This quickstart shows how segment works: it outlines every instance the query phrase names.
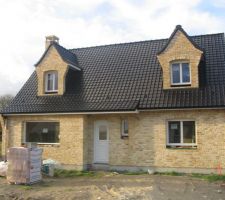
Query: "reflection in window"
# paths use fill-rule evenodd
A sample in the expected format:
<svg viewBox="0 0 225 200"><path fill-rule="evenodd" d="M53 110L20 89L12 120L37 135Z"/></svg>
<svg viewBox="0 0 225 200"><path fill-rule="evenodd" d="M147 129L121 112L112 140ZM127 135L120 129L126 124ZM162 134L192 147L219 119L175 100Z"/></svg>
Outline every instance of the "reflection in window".
<svg viewBox="0 0 225 200"><path fill-rule="evenodd" d="M58 143L59 141L59 122L27 122L26 125L26 141L24 142L28 142L45 143Z"/></svg>
<svg viewBox="0 0 225 200"><path fill-rule="evenodd" d="M173 63L171 66L171 81L172 85L189 84L190 84L190 70L189 63Z"/></svg>

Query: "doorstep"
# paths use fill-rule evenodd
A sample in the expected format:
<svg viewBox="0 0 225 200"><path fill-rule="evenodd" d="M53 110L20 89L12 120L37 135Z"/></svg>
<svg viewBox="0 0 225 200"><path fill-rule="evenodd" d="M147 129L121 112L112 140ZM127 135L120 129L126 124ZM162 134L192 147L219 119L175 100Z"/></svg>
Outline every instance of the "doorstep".
<svg viewBox="0 0 225 200"><path fill-rule="evenodd" d="M109 171L110 167L109 168L109 164L105 163L94 163L91 165L91 169L97 171Z"/></svg>

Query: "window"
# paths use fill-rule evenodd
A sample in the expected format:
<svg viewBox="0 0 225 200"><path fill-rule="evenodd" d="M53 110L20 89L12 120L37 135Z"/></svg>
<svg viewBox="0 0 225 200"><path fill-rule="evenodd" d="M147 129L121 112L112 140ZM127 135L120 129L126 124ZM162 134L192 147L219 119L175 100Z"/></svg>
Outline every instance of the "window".
<svg viewBox="0 0 225 200"><path fill-rule="evenodd" d="M44 143L59 143L59 122L28 122L26 123L25 132L25 142L29 142Z"/></svg>
<svg viewBox="0 0 225 200"><path fill-rule="evenodd" d="M185 62L181 63L172 63L171 68L171 84L174 85L184 85L189 84L191 83L190 76L190 70L189 63Z"/></svg>
<svg viewBox="0 0 225 200"><path fill-rule="evenodd" d="M196 145L196 141L195 126L195 121L169 121L168 124L168 132L167 141L167 145L172 146L191 146Z"/></svg>
<svg viewBox="0 0 225 200"><path fill-rule="evenodd" d="M58 73L55 71L50 71L52 72L47 72L45 75L45 92L48 93L54 93L58 91Z"/></svg>
<svg viewBox="0 0 225 200"><path fill-rule="evenodd" d="M99 140L107 140L107 127L104 125L103 125L99 127Z"/></svg>
<svg viewBox="0 0 225 200"><path fill-rule="evenodd" d="M128 137L129 129L128 124L128 120L124 119L126 120L122 120L122 124L121 128L122 126L121 136L124 137Z"/></svg>

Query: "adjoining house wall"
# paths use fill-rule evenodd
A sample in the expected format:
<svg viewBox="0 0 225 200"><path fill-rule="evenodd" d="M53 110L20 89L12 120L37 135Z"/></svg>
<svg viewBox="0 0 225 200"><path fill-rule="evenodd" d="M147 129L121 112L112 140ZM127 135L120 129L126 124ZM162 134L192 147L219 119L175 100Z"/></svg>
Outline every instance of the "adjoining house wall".
<svg viewBox="0 0 225 200"><path fill-rule="evenodd" d="M23 140L24 122L31 121L56 121L60 123L60 140L59 144L45 145L38 145L44 149L43 154L43 159L48 159L50 158L59 162L64 165L68 168L73 168L81 170L85 168L84 155L84 132L85 116L80 115L76 115L72 116L73 115L64 116L66 115L60 116L19 116L9 117L8 120L9 138L9 142L8 147L17 146L21 146Z"/></svg>

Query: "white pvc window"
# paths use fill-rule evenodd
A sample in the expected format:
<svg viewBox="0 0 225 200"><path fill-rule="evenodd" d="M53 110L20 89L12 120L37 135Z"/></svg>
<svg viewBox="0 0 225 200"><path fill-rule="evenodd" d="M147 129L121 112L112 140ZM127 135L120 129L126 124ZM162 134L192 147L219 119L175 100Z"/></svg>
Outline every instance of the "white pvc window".
<svg viewBox="0 0 225 200"><path fill-rule="evenodd" d="M121 124L122 129L121 134L122 137L125 136L127 137L129 133L129 128L128 121L129 120L125 119L123 120L122 121L122 126Z"/></svg>
<svg viewBox="0 0 225 200"><path fill-rule="evenodd" d="M58 73L55 71L52 71L45 73L45 92L48 93L57 92L58 90Z"/></svg>
<svg viewBox="0 0 225 200"><path fill-rule="evenodd" d="M182 85L191 84L191 80L190 67L188 62L182 62L178 63L172 63L171 66L171 84L174 85Z"/></svg>
<svg viewBox="0 0 225 200"><path fill-rule="evenodd" d="M195 121L192 121L186 120L184 121L168 121L167 141L167 145L176 146L196 146L196 132Z"/></svg>

